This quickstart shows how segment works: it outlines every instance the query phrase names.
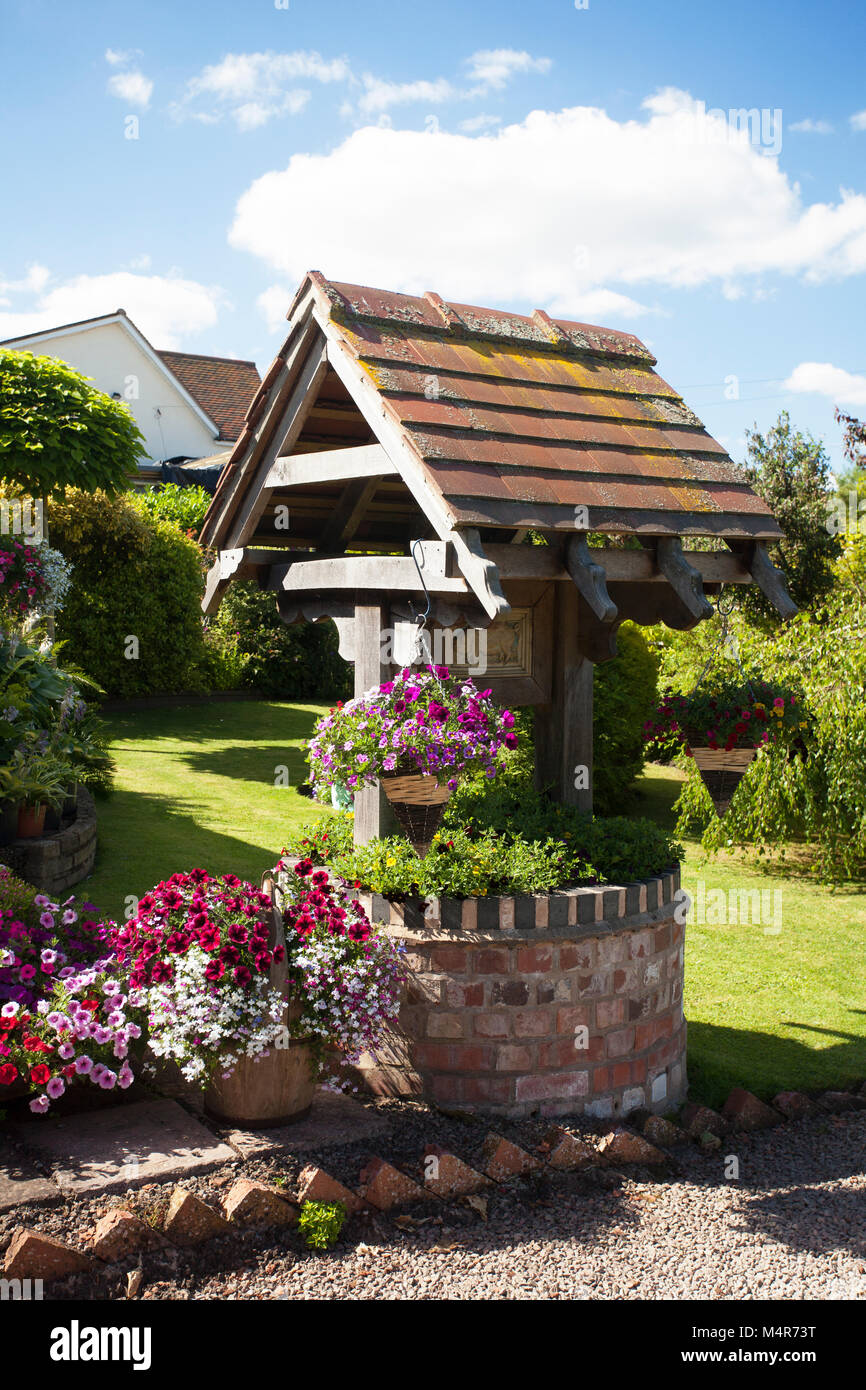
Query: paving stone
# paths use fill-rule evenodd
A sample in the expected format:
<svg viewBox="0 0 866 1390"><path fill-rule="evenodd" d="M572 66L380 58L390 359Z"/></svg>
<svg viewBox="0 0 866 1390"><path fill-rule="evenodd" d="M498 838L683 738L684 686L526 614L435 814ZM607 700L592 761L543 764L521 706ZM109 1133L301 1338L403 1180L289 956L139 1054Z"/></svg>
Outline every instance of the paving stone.
<svg viewBox="0 0 866 1390"><path fill-rule="evenodd" d="M576 1170L598 1163L598 1152L593 1146L579 1139L568 1131L559 1127L553 1127L544 1141L547 1148L547 1163L552 1167L559 1170Z"/></svg>
<svg viewBox="0 0 866 1390"><path fill-rule="evenodd" d="M489 1184L489 1179L465 1163L455 1155L436 1145L428 1145L424 1151L424 1186L443 1199L474 1193Z"/></svg>
<svg viewBox="0 0 866 1390"><path fill-rule="evenodd" d="M62 1200L62 1193L57 1185L43 1176L32 1162L5 1145L0 1151L0 1212L14 1209L32 1203L52 1203Z"/></svg>
<svg viewBox="0 0 866 1390"><path fill-rule="evenodd" d="M125 1208L108 1213L99 1220L95 1229L90 1252L108 1263L112 1263L143 1250L165 1248L167 1243L160 1233Z"/></svg>
<svg viewBox="0 0 866 1390"><path fill-rule="evenodd" d="M15 1138L32 1150L50 1171L63 1193L74 1195L116 1190L205 1170L237 1159L236 1151L220 1141L173 1100L148 1100L58 1119L39 1119L11 1127Z"/></svg>
<svg viewBox="0 0 866 1390"><path fill-rule="evenodd" d="M216 1211L190 1191L177 1186L172 1193L164 1225L164 1231L174 1243L191 1247L216 1237L227 1234L231 1229L228 1222Z"/></svg>
<svg viewBox="0 0 866 1390"><path fill-rule="evenodd" d="M234 1147L244 1158L257 1157L282 1152L295 1153L367 1140L375 1142L390 1131L391 1122L348 1095L320 1090L315 1093L311 1111L303 1120L257 1132L235 1129L222 1131L226 1142Z"/></svg>
<svg viewBox="0 0 866 1390"><path fill-rule="evenodd" d="M788 1120L796 1120L810 1116L816 1113L817 1107L813 1101L804 1093L796 1091L787 1091L777 1094L773 1099L773 1107Z"/></svg>
<svg viewBox="0 0 866 1390"><path fill-rule="evenodd" d="M619 1129L601 1138L599 1145L599 1153L605 1163L613 1164L620 1163L630 1164L634 1163L655 1165L667 1162L667 1155L643 1137L625 1129Z"/></svg>
<svg viewBox="0 0 866 1390"><path fill-rule="evenodd" d="M646 1139L661 1148L670 1148L687 1141L688 1136L677 1126L660 1116L650 1115L643 1125L643 1134Z"/></svg>
<svg viewBox="0 0 866 1390"><path fill-rule="evenodd" d="M241 1178L234 1183L224 1201L224 1211L226 1218L246 1227L286 1227L298 1221L298 1209L274 1188L262 1182Z"/></svg>
<svg viewBox="0 0 866 1390"><path fill-rule="evenodd" d="M298 1203L306 1201L342 1202L350 1215L363 1209L364 1203L362 1199L316 1165L307 1165L302 1171L299 1178Z"/></svg>
<svg viewBox="0 0 866 1390"><path fill-rule="evenodd" d="M483 1170L489 1177L499 1182L537 1170L541 1167L539 1160L495 1132L491 1132L485 1140L482 1151L483 1155Z"/></svg>
<svg viewBox="0 0 866 1390"><path fill-rule="evenodd" d="M704 1106L692 1102L685 1106L680 1117L681 1126L689 1136L697 1139L706 1131L720 1136L727 1132L728 1126L726 1120L716 1112Z"/></svg>
<svg viewBox="0 0 866 1390"><path fill-rule="evenodd" d="M4 1267L5 1278L41 1279L48 1281L91 1269L94 1263L88 1256L50 1237L30 1228L17 1227L6 1252Z"/></svg>
<svg viewBox="0 0 866 1390"><path fill-rule="evenodd" d="M782 1121L780 1115L754 1095L743 1088L735 1088L729 1095L723 1107L722 1115L738 1131L751 1132L776 1126Z"/></svg>
<svg viewBox="0 0 866 1390"><path fill-rule="evenodd" d="M364 1200L383 1212L397 1207L431 1200L431 1195L406 1175L381 1158L374 1157L367 1164L360 1174L359 1190Z"/></svg>

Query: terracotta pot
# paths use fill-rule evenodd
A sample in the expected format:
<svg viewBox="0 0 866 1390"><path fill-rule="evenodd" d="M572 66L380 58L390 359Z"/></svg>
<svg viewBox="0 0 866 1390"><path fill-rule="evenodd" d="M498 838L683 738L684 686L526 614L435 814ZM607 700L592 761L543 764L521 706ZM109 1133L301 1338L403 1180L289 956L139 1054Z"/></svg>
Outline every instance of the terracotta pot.
<svg viewBox="0 0 866 1390"><path fill-rule="evenodd" d="M719 817L723 817L739 784L757 752L757 748L712 749L708 747L692 748L692 753Z"/></svg>
<svg viewBox="0 0 866 1390"><path fill-rule="evenodd" d="M45 818L47 809L46 804L41 804L35 807L27 804L23 804L19 807L18 820L18 838L36 838L43 834Z"/></svg>
<svg viewBox="0 0 866 1390"><path fill-rule="evenodd" d="M429 851L433 836L441 820L445 805L451 796L450 788L439 784L434 775L396 772L382 774L382 784L386 795L404 832L420 857L424 858Z"/></svg>
<svg viewBox="0 0 866 1390"><path fill-rule="evenodd" d="M18 831L19 806L17 802L3 801L0 805L0 845L6 845L12 842L17 837Z"/></svg>

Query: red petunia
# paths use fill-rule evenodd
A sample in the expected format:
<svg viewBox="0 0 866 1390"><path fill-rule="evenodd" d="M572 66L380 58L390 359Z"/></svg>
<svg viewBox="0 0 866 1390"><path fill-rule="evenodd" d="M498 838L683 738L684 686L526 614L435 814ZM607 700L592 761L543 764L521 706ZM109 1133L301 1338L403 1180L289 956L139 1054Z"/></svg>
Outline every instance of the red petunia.
<svg viewBox="0 0 866 1390"><path fill-rule="evenodd" d="M51 1079L51 1070L46 1064L39 1064L30 1069L30 1077L33 1082L38 1085L45 1085Z"/></svg>
<svg viewBox="0 0 866 1390"><path fill-rule="evenodd" d="M0 1084L5 1085L9 1085L16 1080L19 1074L17 1068L11 1063L7 1063L0 1066Z"/></svg>

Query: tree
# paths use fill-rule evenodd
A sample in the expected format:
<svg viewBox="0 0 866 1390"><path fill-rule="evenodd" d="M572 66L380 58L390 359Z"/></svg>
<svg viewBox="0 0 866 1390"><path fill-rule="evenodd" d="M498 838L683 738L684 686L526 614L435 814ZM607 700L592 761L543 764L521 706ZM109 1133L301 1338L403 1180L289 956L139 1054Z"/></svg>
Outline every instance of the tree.
<svg viewBox="0 0 866 1390"><path fill-rule="evenodd" d="M845 518L845 525L849 529L853 519L861 533L866 530L866 445L866 423L837 409L834 413L837 423L843 426L843 445L844 453L851 467L837 478L837 496L842 505L840 519Z"/></svg>
<svg viewBox="0 0 866 1390"><path fill-rule="evenodd" d="M779 543L770 547L771 560L784 571L792 597L801 608L811 608L830 588L833 582L832 564L841 551L841 542L828 526L828 508L835 491L828 458L823 443L792 427L788 413L783 411L766 435L756 431L747 431L748 459L744 469L746 480L771 508L785 534ZM781 621L776 610L755 586L748 586L740 597L741 606L750 618L775 626Z"/></svg>
<svg viewBox="0 0 866 1390"><path fill-rule="evenodd" d="M0 476L5 483L13 485L34 496L47 497L71 485L90 492L100 489L112 495L121 490L145 453L144 440L128 407L98 390L65 362L23 351L0 349Z"/></svg>

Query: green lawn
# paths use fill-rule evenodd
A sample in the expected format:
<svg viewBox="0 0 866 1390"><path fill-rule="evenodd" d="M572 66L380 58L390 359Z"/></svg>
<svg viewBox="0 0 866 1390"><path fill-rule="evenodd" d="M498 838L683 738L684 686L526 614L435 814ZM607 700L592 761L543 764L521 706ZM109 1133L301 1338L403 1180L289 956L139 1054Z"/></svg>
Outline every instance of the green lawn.
<svg viewBox="0 0 866 1390"><path fill-rule="evenodd" d="M715 925L690 921L687 931L685 1011L689 1020L689 1069L692 1094L715 1106L733 1085L742 1084L767 1098L781 1089L841 1087L866 1078L866 996L863 963L866 934L866 890L829 892L795 870L771 876L731 855L705 863L699 845L687 841L682 884L696 898L701 879L705 890L781 890L781 931L767 934L762 923ZM95 874L78 888L106 915L122 919L126 897L139 896L169 873L198 865L255 879L274 862L292 830L319 811L293 789L306 776L301 746L321 708L265 702L213 702L116 715L109 719L118 769L117 792L99 805L100 847ZM641 812L670 827L679 772L653 766L641 781ZM280 765L289 768L290 787L275 787L275 771Z"/></svg>

